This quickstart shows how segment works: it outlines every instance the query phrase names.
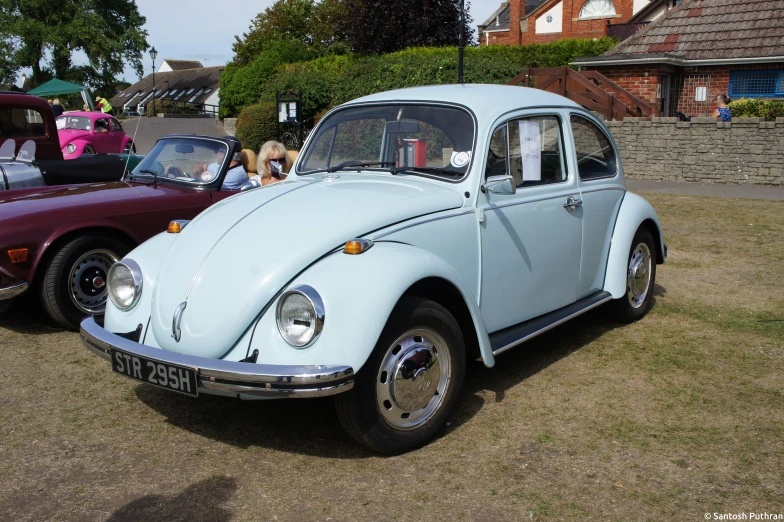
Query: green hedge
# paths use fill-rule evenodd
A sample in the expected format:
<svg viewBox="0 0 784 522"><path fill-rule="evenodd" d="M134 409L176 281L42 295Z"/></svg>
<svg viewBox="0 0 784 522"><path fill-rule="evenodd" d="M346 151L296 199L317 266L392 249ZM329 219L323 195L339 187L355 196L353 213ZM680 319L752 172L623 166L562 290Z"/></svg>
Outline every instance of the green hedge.
<svg viewBox="0 0 784 522"><path fill-rule="evenodd" d="M767 100L743 98L732 102L729 105L733 118L738 117L758 117L772 121L779 117L784 117L784 101L774 100Z"/></svg>
<svg viewBox="0 0 784 522"><path fill-rule="evenodd" d="M220 89L221 109L221 117L237 115L244 107L258 102L267 82L282 64L307 61L318 57L318 53L301 42L293 41L279 41L269 45L269 47L260 53L248 64L244 66L238 66L233 63L228 63L221 76Z"/></svg>
<svg viewBox="0 0 784 522"><path fill-rule="evenodd" d="M258 152L264 142L275 138L277 129L276 120L276 104L263 103L265 104L256 104L245 107L240 113L236 127L236 136L241 142L243 147Z"/></svg>
<svg viewBox="0 0 784 522"><path fill-rule="evenodd" d="M231 89L233 100L250 100L274 104L276 93L288 90L303 90L303 115L307 125L312 125L315 116L337 105L368 94L400 88L437 84L456 83L458 48L413 48L385 55L353 55L329 56L306 62L276 65L276 74L260 78L245 71L251 65L233 70L230 77L224 71L221 93L222 106L226 89ZM604 38L598 40L584 39L562 40L551 44L522 46L490 46L469 48L465 50L464 74L466 83L504 84L527 67L563 67L579 56L596 56L618 44L615 40ZM231 115L238 105L232 100L225 113ZM276 115L270 114L272 124ZM249 79L240 83L240 77ZM238 134L241 127L238 121Z"/></svg>

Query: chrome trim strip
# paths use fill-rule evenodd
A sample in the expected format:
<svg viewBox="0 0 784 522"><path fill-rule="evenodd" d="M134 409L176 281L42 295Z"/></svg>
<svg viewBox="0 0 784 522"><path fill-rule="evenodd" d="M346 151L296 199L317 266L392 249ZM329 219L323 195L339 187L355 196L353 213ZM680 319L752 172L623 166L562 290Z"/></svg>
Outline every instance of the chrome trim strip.
<svg viewBox="0 0 784 522"><path fill-rule="evenodd" d="M579 197L580 193L579 188L576 187L572 190L565 190L555 195L548 195L533 199L527 199L523 201L518 200L500 204L494 204L484 207L480 207L486 210L493 210L513 206L551 200L556 199L560 199L566 197L572 197L576 196Z"/></svg>
<svg viewBox="0 0 784 522"><path fill-rule="evenodd" d="M370 237L370 241L376 241L387 236L401 231L410 228L423 224L449 218L456 217L468 214L475 213L475 208L461 212L442 216L434 217L412 223L407 224L383 233L377 236Z"/></svg>
<svg viewBox="0 0 784 522"><path fill-rule="evenodd" d="M354 384L354 369L349 366L283 365L252 364L199 357L170 352L140 344L114 334L97 325L91 316L81 323L80 336L85 347L95 354L109 361L112 348L155 361L193 368L197 373L199 388L240 394L259 395L270 397L313 397L333 395L352 389Z"/></svg>
<svg viewBox="0 0 784 522"><path fill-rule="evenodd" d="M607 191L621 191L625 192L627 190L626 189L620 186L617 186L613 187L607 187L592 189L585 190L581 190L579 191L583 194L598 192ZM607 178L599 178L602 179L609 179Z"/></svg>
<svg viewBox="0 0 784 522"><path fill-rule="evenodd" d="M10 299L19 295L27 291L28 287L28 282L23 282L4 288L0 288L0 301Z"/></svg>
<svg viewBox="0 0 784 522"><path fill-rule="evenodd" d="M494 356L502 353L552 329L562 324L613 299L609 296L586 307L543 328L523 337L514 342L493 351Z"/></svg>

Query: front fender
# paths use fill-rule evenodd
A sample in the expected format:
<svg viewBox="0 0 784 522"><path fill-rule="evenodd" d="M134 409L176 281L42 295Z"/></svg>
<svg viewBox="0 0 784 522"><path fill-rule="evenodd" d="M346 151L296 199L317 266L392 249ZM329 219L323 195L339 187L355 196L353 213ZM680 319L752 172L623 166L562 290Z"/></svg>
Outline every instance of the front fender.
<svg viewBox="0 0 784 522"><path fill-rule="evenodd" d="M625 195L618 213L611 242L604 282L604 290L610 292L613 298L617 299L624 296L627 290L627 272L629 255L633 239L639 227L644 224L652 228L651 232L657 244L657 252L664 253L665 249L661 227L657 214L649 202L640 196L628 191ZM656 261L660 264L664 262L664 255L658 255Z"/></svg>
<svg viewBox="0 0 784 522"><path fill-rule="evenodd" d="M460 325L475 328L484 362L488 366L495 364L492 349L475 298L454 269L442 259L422 249L399 243L378 243L361 255L347 255L340 252L330 255L309 268L293 280L287 288L308 285L316 289L324 301L325 317L323 332L311 347L303 349L292 348L283 339L277 330L276 317L276 300L247 336L252 336L250 347L243 341L238 348L244 346L241 353L232 353L227 358L234 360L245 356L246 351L259 350L258 362L266 364L320 365L343 364L358 370L362 367L371 353L395 305L407 289L422 279L436 277L446 280L460 292L471 314L473 325Z"/></svg>
<svg viewBox="0 0 784 522"><path fill-rule="evenodd" d="M64 159L74 159L80 157L83 153L85 146L89 144L89 141L82 139L75 139L65 144L61 149ZM72 144L76 147L73 153L67 153L67 146Z"/></svg>

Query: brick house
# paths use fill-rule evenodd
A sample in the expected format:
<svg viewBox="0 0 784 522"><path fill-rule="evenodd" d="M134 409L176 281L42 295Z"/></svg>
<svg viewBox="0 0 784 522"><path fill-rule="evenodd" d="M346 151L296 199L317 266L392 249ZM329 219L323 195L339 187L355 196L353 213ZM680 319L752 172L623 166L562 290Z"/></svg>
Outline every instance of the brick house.
<svg viewBox="0 0 784 522"><path fill-rule="evenodd" d="M596 70L654 107L654 115L671 116L679 112L692 116L708 116L715 108L715 96L724 93L735 99L745 97L784 99L784 0L684 0L681 4L667 12L660 18L601 56L578 58L572 65L584 70Z"/></svg>
<svg viewBox="0 0 784 522"><path fill-rule="evenodd" d="M526 45L534 43L547 43L566 38L601 38L609 33L616 38L623 39L621 35L632 34L625 29L633 30L661 16L668 10L681 2L681 0L511 0L504 3L482 24L478 26L478 34L481 45ZM626 24L634 18L634 26L627 28Z"/></svg>

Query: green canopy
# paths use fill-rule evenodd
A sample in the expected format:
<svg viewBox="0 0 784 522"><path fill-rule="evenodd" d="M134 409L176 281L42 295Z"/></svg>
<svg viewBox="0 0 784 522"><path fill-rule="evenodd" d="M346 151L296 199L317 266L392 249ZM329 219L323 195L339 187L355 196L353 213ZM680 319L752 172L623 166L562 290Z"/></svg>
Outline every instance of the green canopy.
<svg viewBox="0 0 784 522"><path fill-rule="evenodd" d="M63 94L78 93L86 89L81 85L76 84L57 79L54 79L27 92L29 94L44 97Z"/></svg>

